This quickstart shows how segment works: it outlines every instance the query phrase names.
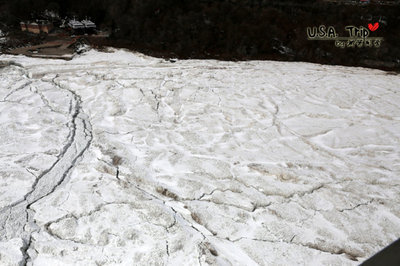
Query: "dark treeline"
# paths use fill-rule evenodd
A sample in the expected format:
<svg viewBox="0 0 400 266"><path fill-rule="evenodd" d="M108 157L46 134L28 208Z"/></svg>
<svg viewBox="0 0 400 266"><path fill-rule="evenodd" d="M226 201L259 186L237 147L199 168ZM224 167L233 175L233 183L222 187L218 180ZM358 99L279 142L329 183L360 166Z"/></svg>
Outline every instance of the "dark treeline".
<svg viewBox="0 0 400 266"><path fill-rule="evenodd" d="M148 53L187 58L256 59L280 59L350 65L384 64L376 62L400 66L400 6L360 6L327 4L316 0L303 1L241 0L97 0L55 0L51 1L39 0L19 0L7 1L1 0L0 20L16 27L21 19L29 19L46 9L58 11L61 17L75 15L81 18L90 17L101 27L111 29L112 35L104 44L132 48ZM384 22L374 36L385 37L381 48L336 48L333 42L308 41L306 37L306 26L333 25L341 35L347 35L343 28L348 25L364 26L383 18Z"/></svg>

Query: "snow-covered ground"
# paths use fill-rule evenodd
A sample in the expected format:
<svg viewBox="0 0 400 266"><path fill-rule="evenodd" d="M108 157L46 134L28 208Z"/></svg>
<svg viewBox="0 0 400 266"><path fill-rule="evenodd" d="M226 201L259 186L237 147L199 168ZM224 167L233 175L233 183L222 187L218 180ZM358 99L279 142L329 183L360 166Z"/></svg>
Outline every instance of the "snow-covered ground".
<svg viewBox="0 0 400 266"><path fill-rule="evenodd" d="M400 237L400 76L376 70L300 63L253 61L236 63L207 60L187 60L174 63L120 50L103 53L92 50L70 61L48 60L5 55L0 56L0 265L103 265L356 265Z"/></svg>

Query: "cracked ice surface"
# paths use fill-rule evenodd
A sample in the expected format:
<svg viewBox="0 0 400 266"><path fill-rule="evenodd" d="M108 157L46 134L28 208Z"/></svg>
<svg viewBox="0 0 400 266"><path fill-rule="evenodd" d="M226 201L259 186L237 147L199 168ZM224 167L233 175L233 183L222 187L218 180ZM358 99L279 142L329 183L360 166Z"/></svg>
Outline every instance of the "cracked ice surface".
<svg viewBox="0 0 400 266"><path fill-rule="evenodd" d="M1 56L0 80L1 139L0 162L0 265L137 265L311 265L356 265L400 237L400 142L400 77L376 70L317 65L304 63L264 62L253 61L240 63L196 60L169 62L119 50L112 50L109 54L91 51L71 61L45 60L14 56Z"/></svg>

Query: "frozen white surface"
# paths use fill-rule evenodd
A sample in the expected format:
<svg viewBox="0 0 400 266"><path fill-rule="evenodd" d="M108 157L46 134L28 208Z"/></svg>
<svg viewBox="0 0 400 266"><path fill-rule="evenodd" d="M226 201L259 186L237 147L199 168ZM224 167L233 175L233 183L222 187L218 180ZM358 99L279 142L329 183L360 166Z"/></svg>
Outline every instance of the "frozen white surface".
<svg viewBox="0 0 400 266"><path fill-rule="evenodd" d="M241 63L193 60L170 62L120 50L113 50L109 53L90 51L71 61L49 60L4 55L0 56L0 140L0 265L7 265L165 265L356 265L400 237L400 76L376 70L297 63L249 61Z"/></svg>

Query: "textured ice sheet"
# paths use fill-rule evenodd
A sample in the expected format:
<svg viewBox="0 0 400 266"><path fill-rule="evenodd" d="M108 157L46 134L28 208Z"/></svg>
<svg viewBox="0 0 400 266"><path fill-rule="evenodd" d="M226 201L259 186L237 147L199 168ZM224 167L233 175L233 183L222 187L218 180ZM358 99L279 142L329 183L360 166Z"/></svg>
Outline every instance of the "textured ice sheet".
<svg viewBox="0 0 400 266"><path fill-rule="evenodd" d="M22 261L34 265L241 265L356 265L396 239L400 237L400 142L400 76L376 70L311 64L261 61L231 62L188 60L172 63L121 50L112 50L108 53L90 51L72 61L44 60L13 56L0 56L0 60L11 65L0 69L0 106L2 122L0 160L0 207L4 208L27 197L27 203L2 211L3 223L0 257L1 264L16 265ZM20 233L11 233L17 226Z"/></svg>

